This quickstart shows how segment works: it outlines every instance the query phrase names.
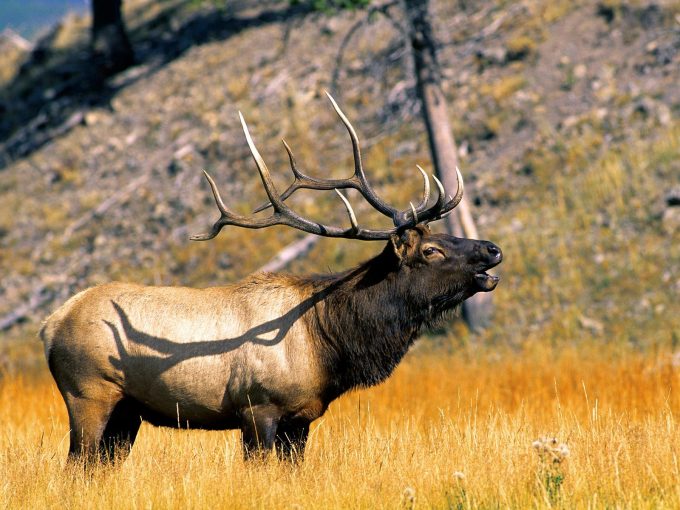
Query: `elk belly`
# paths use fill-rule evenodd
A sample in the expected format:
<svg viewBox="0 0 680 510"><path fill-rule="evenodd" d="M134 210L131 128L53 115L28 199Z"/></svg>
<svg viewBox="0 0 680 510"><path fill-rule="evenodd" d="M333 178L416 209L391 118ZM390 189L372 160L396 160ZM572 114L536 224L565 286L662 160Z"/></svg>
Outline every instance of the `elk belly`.
<svg viewBox="0 0 680 510"><path fill-rule="evenodd" d="M141 367L126 379L126 392L145 407L153 414L163 416L171 425L185 428L230 428L230 424L235 423L237 414L227 393L227 389L231 375L229 362L225 363L220 356L207 356L190 358L169 366L157 363L146 363L146 370Z"/></svg>

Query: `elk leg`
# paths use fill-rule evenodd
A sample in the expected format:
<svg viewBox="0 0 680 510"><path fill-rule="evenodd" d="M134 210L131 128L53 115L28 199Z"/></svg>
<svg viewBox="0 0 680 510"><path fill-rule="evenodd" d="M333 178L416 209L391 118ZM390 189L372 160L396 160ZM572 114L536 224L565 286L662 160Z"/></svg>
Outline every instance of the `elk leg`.
<svg viewBox="0 0 680 510"><path fill-rule="evenodd" d="M299 462L303 460L305 448L309 432L310 423L307 419L282 419L279 423L277 430L275 442L276 451L280 459L292 462Z"/></svg>
<svg viewBox="0 0 680 510"><path fill-rule="evenodd" d="M65 399L69 417L70 431L70 443L68 457L69 462L82 460L87 464L97 460L97 456L102 435L112 410L116 403L108 400L97 400L84 397L77 397L71 394L66 394Z"/></svg>
<svg viewBox="0 0 680 510"><path fill-rule="evenodd" d="M244 458L248 460L258 457L262 457L273 448L276 434L277 427L280 415L278 411L270 406L254 406L246 409L241 413L241 427Z"/></svg>
<svg viewBox="0 0 680 510"><path fill-rule="evenodd" d="M106 462L114 462L124 460L128 455L135 440L142 421L137 408L131 400L124 398L116 404L104 429L99 447L101 459Z"/></svg>

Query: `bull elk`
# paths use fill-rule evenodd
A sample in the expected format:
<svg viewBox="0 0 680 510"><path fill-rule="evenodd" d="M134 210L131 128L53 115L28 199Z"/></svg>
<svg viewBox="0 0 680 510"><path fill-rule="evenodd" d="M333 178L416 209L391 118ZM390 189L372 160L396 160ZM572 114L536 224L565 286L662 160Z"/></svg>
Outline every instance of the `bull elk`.
<svg viewBox="0 0 680 510"><path fill-rule="evenodd" d="M124 458L132 446L143 420L155 425L207 429L241 429L245 457L275 449L283 458L302 458L311 422L322 415L332 401L350 389L375 385L387 378L423 329L474 293L494 290L499 278L485 272L502 261L501 249L489 242L432 233L426 224L447 215L462 200L463 184L459 171L457 194L447 198L441 183L434 177L437 195L431 202L429 177L418 167L424 178L423 196L419 204L401 212L384 202L369 185L362 166L358 137L349 121L329 95L333 107L349 133L354 155L354 175L347 179L319 179L302 174L284 141L295 181L282 193L278 192L241 116L244 133L270 202L255 211L272 208L271 216L241 216L227 209L212 178L206 173L220 216L209 233L191 237L195 240L211 240L227 225L258 229L280 224L320 236L387 241L379 255L342 273L307 276L268 273L254 274L232 285L200 289L177 287L154 287L112 282L77 293L45 321L40 332L49 367L67 407L70 427L69 459L108 460ZM326 225L298 216L284 201L300 188L338 191L349 216L349 228ZM393 220L394 228L373 231L360 227L350 204L338 189L355 188L372 207Z"/></svg>

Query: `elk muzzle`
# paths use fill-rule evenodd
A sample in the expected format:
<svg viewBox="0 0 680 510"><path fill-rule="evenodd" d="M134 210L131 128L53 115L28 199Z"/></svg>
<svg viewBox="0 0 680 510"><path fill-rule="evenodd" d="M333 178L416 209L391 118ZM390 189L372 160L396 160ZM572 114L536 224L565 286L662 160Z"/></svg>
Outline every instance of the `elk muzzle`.
<svg viewBox="0 0 680 510"><path fill-rule="evenodd" d="M502 261L503 257L502 252L498 246L488 241L477 241L478 247L476 254L479 259L477 264L478 269L474 276L475 281L480 292L488 292L494 290L500 279L497 275L489 275L486 271L496 266Z"/></svg>

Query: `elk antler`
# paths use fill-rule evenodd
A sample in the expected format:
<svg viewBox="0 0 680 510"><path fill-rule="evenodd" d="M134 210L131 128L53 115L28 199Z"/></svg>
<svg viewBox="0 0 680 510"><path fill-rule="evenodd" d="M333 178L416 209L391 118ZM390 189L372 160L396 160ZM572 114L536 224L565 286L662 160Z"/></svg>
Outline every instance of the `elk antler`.
<svg viewBox="0 0 680 510"><path fill-rule="evenodd" d="M423 197L417 206L410 205L410 210L399 211L380 199L367 181L363 168L358 138L353 127L330 94L326 93L334 109L347 129L352 143L354 162L354 175L346 179L321 179L308 176L299 170L290 147L283 141L294 177L294 182L280 195L276 189L267 166L251 138L247 125L241 113L239 115L246 139L257 167L268 198L269 202L255 209L255 214L272 206L274 212L268 217L241 216L229 210L222 200L216 185L208 173L204 171L221 215L209 233L191 236L191 240L208 240L214 238L224 226L231 225L256 229L263 228L274 225L287 225L306 232L327 237L336 237L366 240L385 240L398 231L421 222L425 223L439 219L456 207L462 198L464 186L460 171L456 167L458 188L454 197L446 201L444 187L436 177L432 176L437 186L438 196L432 207L427 207L430 196L430 184L426 173L421 167L417 166L424 179ZM283 202L296 191L301 188L323 190L335 190L345 205L352 226L347 229L326 225L309 220L298 215ZM385 230L372 230L360 228L353 210L349 202L338 190L347 188L356 189L373 208L392 219L395 228Z"/></svg>

